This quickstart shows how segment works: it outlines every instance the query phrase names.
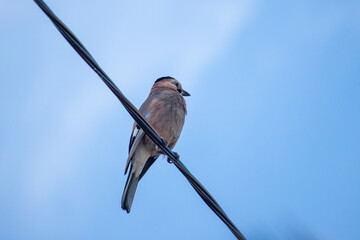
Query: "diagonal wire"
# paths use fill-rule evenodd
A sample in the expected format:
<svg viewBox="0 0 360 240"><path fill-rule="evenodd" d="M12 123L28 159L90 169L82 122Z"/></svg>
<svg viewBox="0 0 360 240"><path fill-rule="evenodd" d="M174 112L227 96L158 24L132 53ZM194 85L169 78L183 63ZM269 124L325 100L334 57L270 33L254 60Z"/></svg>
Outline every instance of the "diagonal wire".
<svg viewBox="0 0 360 240"><path fill-rule="evenodd" d="M220 206L207 190L202 185L189 171L173 152L163 141L152 127L147 122L144 117L140 114L136 108L123 94L101 68L83 45L71 31L61 21L42 0L34 0L36 4L40 7L49 18L64 37L77 52L99 76L109 88L117 97L125 108L129 113L145 132L163 151L171 160L182 174L183 174L195 190L203 200L214 212L227 226L237 239L241 240L245 240L245 238L237 228L227 216Z"/></svg>

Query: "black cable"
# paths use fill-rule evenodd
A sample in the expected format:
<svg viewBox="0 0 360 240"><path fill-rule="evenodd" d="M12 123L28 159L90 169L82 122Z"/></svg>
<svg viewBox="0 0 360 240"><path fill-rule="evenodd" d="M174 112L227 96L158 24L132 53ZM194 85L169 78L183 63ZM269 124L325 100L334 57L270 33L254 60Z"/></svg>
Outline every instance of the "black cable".
<svg viewBox="0 0 360 240"><path fill-rule="evenodd" d="M103 81L117 97L125 108L144 131L163 151L171 160L179 170L186 178L203 200L215 213L228 227L233 234L240 240L245 240L245 238L237 228L227 216L220 206L207 190L202 185L189 171L184 165L176 156L172 150L167 146L152 127L147 122L143 116L138 111L135 107L122 93L112 81L100 67L95 60L83 45L71 31L62 23L45 3L41 0L34 0L36 4L40 7L49 18L64 37L77 52L99 76Z"/></svg>

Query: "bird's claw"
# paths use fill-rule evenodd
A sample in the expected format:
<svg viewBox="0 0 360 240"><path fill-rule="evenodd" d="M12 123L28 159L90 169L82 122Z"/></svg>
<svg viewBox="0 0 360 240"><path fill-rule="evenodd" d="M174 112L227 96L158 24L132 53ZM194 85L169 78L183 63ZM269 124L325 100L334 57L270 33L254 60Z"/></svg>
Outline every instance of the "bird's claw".
<svg viewBox="0 0 360 240"><path fill-rule="evenodd" d="M176 152L174 152L175 156L177 160L180 158L179 154ZM173 163L173 161L169 156L167 159L168 163L171 163L169 164Z"/></svg>
<svg viewBox="0 0 360 240"><path fill-rule="evenodd" d="M162 155L163 153L163 151L159 148L160 147L156 145L156 147L155 147L157 152L161 153ZM161 138L163 144L167 146L168 143L167 140L166 140L163 138Z"/></svg>
<svg viewBox="0 0 360 240"><path fill-rule="evenodd" d="M160 148L156 145L156 150L158 153L166 155ZM162 142L167 146L168 143L166 139L162 138L161 137ZM173 152L177 160L178 159L180 158L180 157L178 153L177 152ZM168 164L169 163L173 163L173 160L169 157L167 157Z"/></svg>
<svg viewBox="0 0 360 240"><path fill-rule="evenodd" d="M161 138L161 139L163 143L163 144L167 146L168 144L167 140L163 138Z"/></svg>

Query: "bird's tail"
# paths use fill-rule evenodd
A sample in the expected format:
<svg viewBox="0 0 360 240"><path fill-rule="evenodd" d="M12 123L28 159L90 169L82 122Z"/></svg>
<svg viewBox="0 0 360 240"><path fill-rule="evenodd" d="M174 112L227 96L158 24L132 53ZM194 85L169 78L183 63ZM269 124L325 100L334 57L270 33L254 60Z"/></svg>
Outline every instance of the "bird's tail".
<svg viewBox="0 0 360 240"><path fill-rule="evenodd" d="M135 171L131 171L133 169L131 169L127 179L122 198L122 209L126 210L128 214L130 211L131 207L134 197L138 183L140 177L136 176Z"/></svg>

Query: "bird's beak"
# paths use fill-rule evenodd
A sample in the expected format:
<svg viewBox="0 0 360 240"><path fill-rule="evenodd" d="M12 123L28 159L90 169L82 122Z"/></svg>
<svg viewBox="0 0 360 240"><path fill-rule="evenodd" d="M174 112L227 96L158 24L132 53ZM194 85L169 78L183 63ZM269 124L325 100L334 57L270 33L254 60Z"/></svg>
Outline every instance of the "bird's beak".
<svg viewBox="0 0 360 240"><path fill-rule="evenodd" d="M187 91L183 90L181 92L182 96L191 96Z"/></svg>

